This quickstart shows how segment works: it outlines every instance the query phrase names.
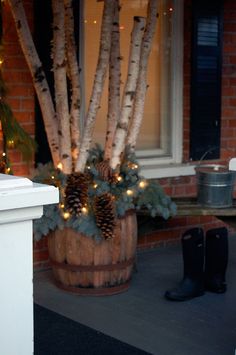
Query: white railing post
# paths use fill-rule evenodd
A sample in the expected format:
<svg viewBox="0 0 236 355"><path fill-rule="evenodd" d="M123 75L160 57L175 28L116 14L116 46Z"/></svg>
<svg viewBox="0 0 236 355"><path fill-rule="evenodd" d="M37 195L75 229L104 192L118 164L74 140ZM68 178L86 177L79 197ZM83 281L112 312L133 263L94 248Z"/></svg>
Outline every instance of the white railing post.
<svg viewBox="0 0 236 355"><path fill-rule="evenodd" d="M57 203L59 198L58 189L52 186L37 184L33 184L30 179L0 174L0 281L0 354L5 355L33 355L33 274L32 241L32 223L33 219L40 218L43 211L43 205Z"/></svg>

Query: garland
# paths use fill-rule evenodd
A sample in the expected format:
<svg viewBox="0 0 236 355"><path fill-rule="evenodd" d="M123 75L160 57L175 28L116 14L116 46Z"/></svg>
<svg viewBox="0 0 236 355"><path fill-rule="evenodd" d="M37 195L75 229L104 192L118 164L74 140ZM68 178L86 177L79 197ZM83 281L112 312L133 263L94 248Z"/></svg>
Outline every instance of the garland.
<svg viewBox="0 0 236 355"><path fill-rule="evenodd" d="M103 238L107 239L112 237L116 218L124 216L127 211L131 209L139 210L146 207L152 217L160 216L166 219L176 214L176 206L171 199L157 182L152 181L148 181L139 175L139 166L133 153L126 152L119 171L111 170L103 159L103 151L97 144L90 152L87 163L86 170L84 174L75 173L67 176L60 170L53 167L52 163L38 166L34 182L51 184L59 188L60 194L60 203L55 205L44 206L44 213L41 219L34 221L34 238L38 240L57 228L61 229L69 227L90 237L99 239Z"/></svg>
<svg viewBox="0 0 236 355"><path fill-rule="evenodd" d="M36 149L36 144L34 140L19 124L14 116L10 106L6 101L7 89L3 78L2 71L2 65L4 61L3 50L3 24L2 3L0 0L0 127L2 131L3 147L3 151L2 156L0 159L0 173L12 174L12 171L10 165L10 161L8 155L8 150L14 148L18 149L22 154L23 160L29 161L32 157Z"/></svg>

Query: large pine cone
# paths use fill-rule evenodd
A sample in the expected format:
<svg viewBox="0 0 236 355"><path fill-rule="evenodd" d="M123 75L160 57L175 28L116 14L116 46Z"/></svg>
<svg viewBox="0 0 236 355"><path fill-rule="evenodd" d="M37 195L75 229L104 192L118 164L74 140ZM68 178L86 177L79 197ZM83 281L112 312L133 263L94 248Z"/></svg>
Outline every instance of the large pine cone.
<svg viewBox="0 0 236 355"><path fill-rule="evenodd" d="M109 161L105 160L96 164L96 166L95 166L101 178L105 181L109 182L113 182L114 178L113 170L112 169L109 165Z"/></svg>
<svg viewBox="0 0 236 355"><path fill-rule="evenodd" d="M86 206L88 202L88 193L89 183L90 179L88 174L80 173L73 173L68 176L67 180L67 184L65 190L65 206L66 210L72 214L79 215L81 214L82 210L82 208Z"/></svg>
<svg viewBox="0 0 236 355"><path fill-rule="evenodd" d="M95 197L94 202L94 209L97 227L101 229L102 233L102 236L106 239L111 239L114 235L114 229L116 222L115 204L114 201L113 196L109 193L105 193L103 194Z"/></svg>

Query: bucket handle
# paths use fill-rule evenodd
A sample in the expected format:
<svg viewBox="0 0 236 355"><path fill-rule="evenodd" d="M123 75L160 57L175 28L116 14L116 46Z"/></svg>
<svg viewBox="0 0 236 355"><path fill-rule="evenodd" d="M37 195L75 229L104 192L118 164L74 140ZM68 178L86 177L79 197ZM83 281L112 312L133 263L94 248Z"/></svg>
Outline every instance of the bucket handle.
<svg viewBox="0 0 236 355"><path fill-rule="evenodd" d="M197 165L201 165L202 160L211 152L217 149L219 147L216 146L214 147L212 147L208 149L208 150L204 152L199 161Z"/></svg>
<svg viewBox="0 0 236 355"><path fill-rule="evenodd" d="M217 149L218 147L216 146L211 148L210 148L206 151L204 152L199 161L197 165L198 166L200 166L202 162L202 161L207 155L209 153ZM236 158L231 158L229 161L228 165L229 167L229 171L235 171L236 173Z"/></svg>

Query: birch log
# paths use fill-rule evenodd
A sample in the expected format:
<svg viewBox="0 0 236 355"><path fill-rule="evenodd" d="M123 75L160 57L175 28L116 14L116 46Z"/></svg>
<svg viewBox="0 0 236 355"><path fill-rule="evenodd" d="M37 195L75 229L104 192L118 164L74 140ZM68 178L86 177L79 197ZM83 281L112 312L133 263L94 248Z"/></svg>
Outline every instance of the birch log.
<svg viewBox="0 0 236 355"><path fill-rule="evenodd" d="M135 98L132 122L130 127L129 132L127 139L127 145L132 149L130 150L134 152L136 144L142 121L143 117L144 111L145 98L147 89L147 82L146 78L147 70L148 60L151 50L152 40L154 36L158 14L157 12L158 4L158 0L149 0L147 18L147 23L142 43L139 74Z"/></svg>
<svg viewBox="0 0 236 355"><path fill-rule="evenodd" d="M100 45L98 61L95 76L92 92L89 105L88 112L86 118L85 128L81 144L79 157L77 161L75 170L83 172L85 167L88 156L89 150L91 144L95 121L96 115L99 108L100 103L105 80L105 77L109 60L111 44L111 38L113 19L114 12L115 0L104 0L104 6L101 31Z"/></svg>
<svg viewBox="0 0 236 355"><path fill-rule="evenodd" d="M65 17L64 8L64 4L63 0L52 0L53 22L53 46L52 50L55 96L56 110L59 123L59 133L60 153L63 173L70 174L72 169L71 146L70 130L69 115L68 98L67 89L66 68L65 47L65 32L64 21Z"/></svg>
<svg viewBox="0 0 236 355"><path fill-rule="evenodd" d="M54 165L57 166L60 161L59 148L58 123L56 117L55 111L52 99L47 81L41 63L34 45L32 37L26 17L22 2L21 0L8 0L15 23L19 41L27 63L32 77L34 86L39 102L41 109L48 141L50 148Z"/></svg>
<svg viewBox="0 0 236 355"><path fill-rule="evenodd" d="M70 114L70 120L71 142L71 150L73 163L77 162L79 151L80 129L79 130L80 110L80 96L79 73L79 69L77 59L76 49L77 47L75 42L74 31L74 20L72 4L72 0L64 0L65 12L65 22L66 44L66 53L68 64L69 72L69 76L71 83L71 88L72 92Z"/></svg>
<svg viewBox="0 0 236 355"><path fill-rule="evenodd" d="M125 147L125 142L127 135L129 124L130 118L132 114L133 102L134 100L137 83L139 69L140 57L141 45L144 32L145 24L145 18L139 17L134 17L134 23L131 38L129 60L127 77L123 95L122 100L121 112L120 117L115 134L112 153L111 166L114 170L120 163L120 157Z"/></svg>
<svg viewBox="0 0 236 355"><path fill-rule="evenodd" d="M109 69L109 86L108 109L107 122L106 137L104 153L104 160L111 160L112 146L115 132L120 112L120 82L121 78L120 63L121 58L120 53L120 41L119 18L119 0L116 0L115 7L113 27L112 33L111 44L110 60Z"/></svg>

